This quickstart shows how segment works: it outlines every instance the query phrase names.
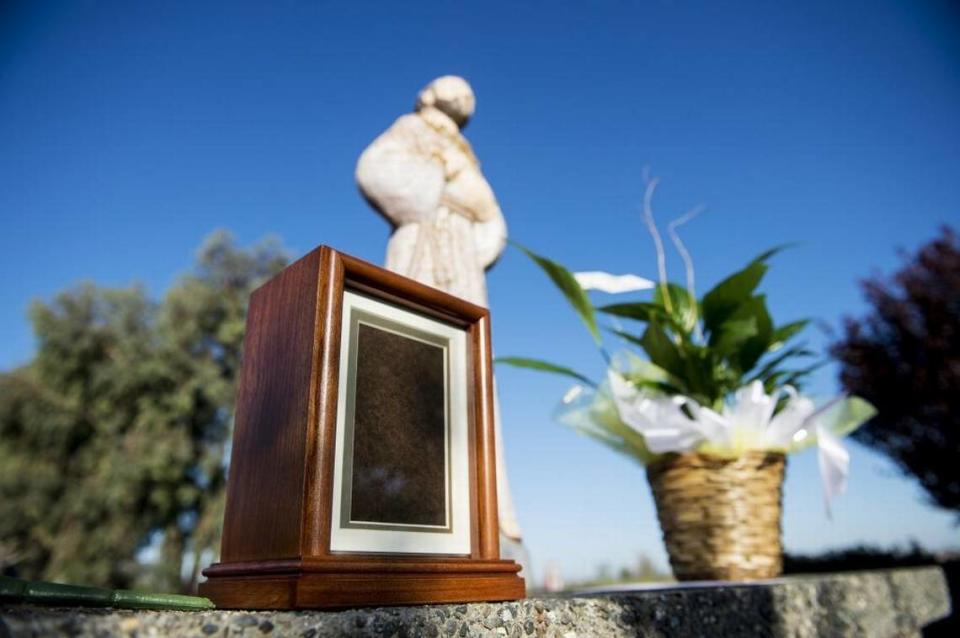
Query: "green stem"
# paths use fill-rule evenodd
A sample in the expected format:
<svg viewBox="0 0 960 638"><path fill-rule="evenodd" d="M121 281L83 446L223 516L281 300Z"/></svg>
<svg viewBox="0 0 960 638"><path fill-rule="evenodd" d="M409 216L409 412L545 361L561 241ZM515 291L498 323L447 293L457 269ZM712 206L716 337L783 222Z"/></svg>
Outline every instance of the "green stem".
<svg viewBox="0 0 960 638"><path fill-rule="evenodd" d="M108 589L37 581L28 581L6 577L0 577L0 602L39 605L90 607L109 607L134 609L179 610L185 611L214 609L215 605L207 598L182 595Z"/></svg>

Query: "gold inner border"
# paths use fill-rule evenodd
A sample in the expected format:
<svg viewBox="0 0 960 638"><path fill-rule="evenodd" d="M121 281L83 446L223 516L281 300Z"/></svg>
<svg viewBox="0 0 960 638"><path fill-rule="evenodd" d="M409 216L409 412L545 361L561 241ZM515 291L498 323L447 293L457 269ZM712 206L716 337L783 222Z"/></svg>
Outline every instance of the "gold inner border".
<svg viewBox="0 0 960 638"><path fill-rule="evenodd" d="M346 396L346 412L344 422L344 451L341 484L341 513L340 520L342 528L426 532L446 534L453 534L452 509L452 488L449 391L450 387L449 339L404 324L394 320L353 307L350 310L350 318ZM445 451L444 467L446 480L445 485L445 503L446 525L442 526L352 520L352 486L357 364L359 327L362 324L443 349L444 377L444 425Z"/></svg>

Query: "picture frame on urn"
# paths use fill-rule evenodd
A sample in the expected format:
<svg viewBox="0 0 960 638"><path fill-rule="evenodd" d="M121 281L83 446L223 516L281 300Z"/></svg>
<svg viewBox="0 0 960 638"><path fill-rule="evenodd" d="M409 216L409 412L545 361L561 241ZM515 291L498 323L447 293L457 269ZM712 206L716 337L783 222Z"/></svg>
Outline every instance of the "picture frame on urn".
<svg viewBox="0 0 960 638"><path fill-rule="evenodd" d="M284 270L251 295L238 393L220 561L206 569L199 591L223 608L281 609L508 600L524 597L524 582L514 561L500 559L497 515L489 312L483 308L322 245Z"/></svg>

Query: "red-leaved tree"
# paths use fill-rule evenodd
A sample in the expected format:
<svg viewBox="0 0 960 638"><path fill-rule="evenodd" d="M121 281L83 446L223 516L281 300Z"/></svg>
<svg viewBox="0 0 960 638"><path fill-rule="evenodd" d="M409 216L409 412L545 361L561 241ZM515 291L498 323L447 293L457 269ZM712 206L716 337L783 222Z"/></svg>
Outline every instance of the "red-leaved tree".
<svg viewBox="0 0 960 638"><path fill-rule="evenodd" d="M847 319L844 337L833 345L831 352L841 362L840 379L845 389L870 401L879 412L869 425L856 431L853 437L892 458L904 473L915 476L935 505L960 513L960 245L957 232L946 226L937 238L920 248L916 254L908 255L902 268L890 278L877 276L863 282L863 290L873 310L861 319Z"/></svg>

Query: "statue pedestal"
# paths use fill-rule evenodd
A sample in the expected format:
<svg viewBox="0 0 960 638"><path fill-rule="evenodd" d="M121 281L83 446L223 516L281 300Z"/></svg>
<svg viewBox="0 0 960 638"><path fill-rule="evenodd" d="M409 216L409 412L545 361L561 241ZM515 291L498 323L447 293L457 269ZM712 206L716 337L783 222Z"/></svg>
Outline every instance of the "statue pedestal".
<svg viewBox="0 0 960 638"><path fill-rule="evenodd" d="M716 583L677 587L666 585L574 597L525 599L518 602L394 607L343 611L251 612L238 611L166 612L14 606L0 607L0 635L21 636L186 635L221 636L312 636L316 638L347 636L482 636L493 635L609 637L660 636L795 636L799 638L861 636L884 638L921 635L924 628L937 629L937 635L959 636L954 619L941 620L950 614L950 598L943 571L934 567L783 578L751 584Z"/></svg>

